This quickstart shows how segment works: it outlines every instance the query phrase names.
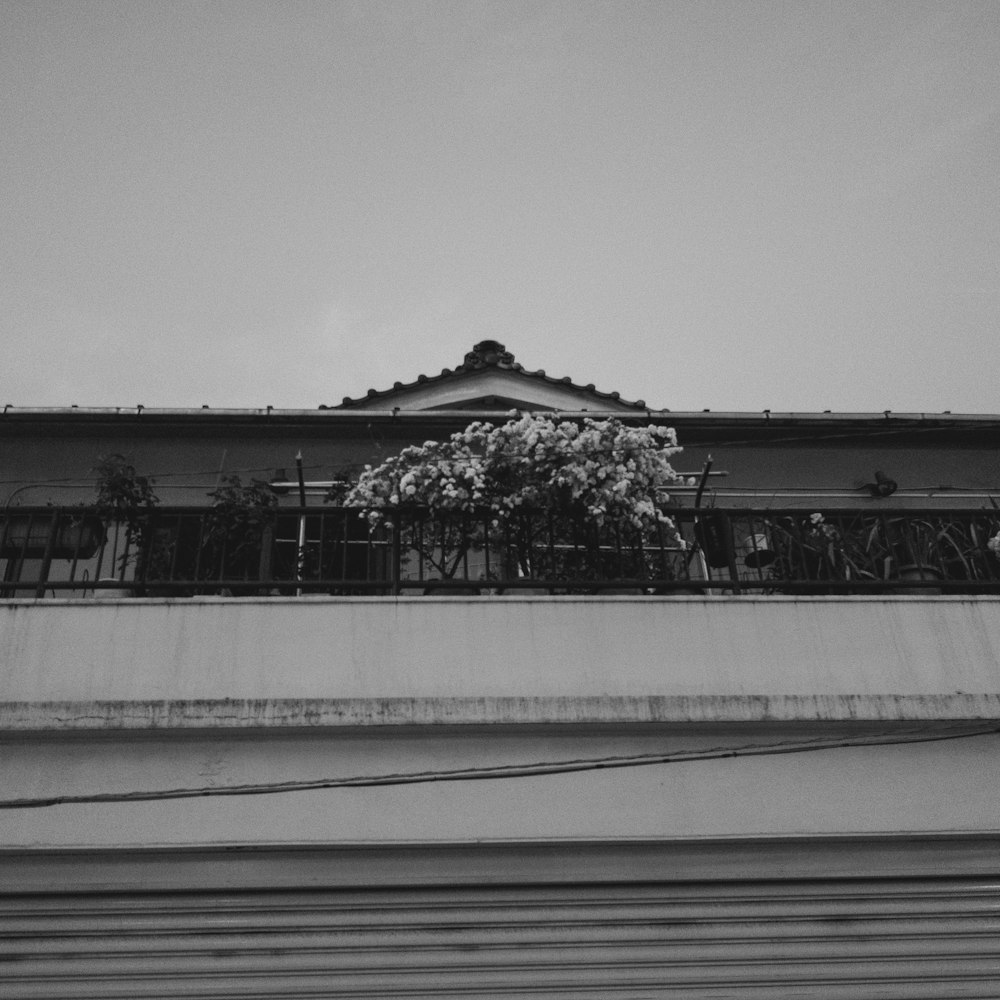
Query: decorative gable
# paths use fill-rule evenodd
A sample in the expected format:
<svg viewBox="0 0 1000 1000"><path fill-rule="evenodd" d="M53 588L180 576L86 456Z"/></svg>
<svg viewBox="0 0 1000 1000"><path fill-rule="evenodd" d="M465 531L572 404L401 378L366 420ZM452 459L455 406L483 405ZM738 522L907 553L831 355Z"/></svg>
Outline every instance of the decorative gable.
<svg viewBox="0 0 1000 1000"><path fill-rule="evenodd" d="M439 375L419 375L415 381L408 383L396 382L390 390L369 389L365 397L356 398L346 397L337 409L382 410L395 408L412 410L449 409L492 410L503 412L511 409L534 410L591 410L633 412L647 409L644 401L622 401L619 392L600 392L592 385L575 384L569 377L554 378L541 371L527 371L502 344L492 340L483 340L465 355L463 363L454 369L443 369Z"/></svg>

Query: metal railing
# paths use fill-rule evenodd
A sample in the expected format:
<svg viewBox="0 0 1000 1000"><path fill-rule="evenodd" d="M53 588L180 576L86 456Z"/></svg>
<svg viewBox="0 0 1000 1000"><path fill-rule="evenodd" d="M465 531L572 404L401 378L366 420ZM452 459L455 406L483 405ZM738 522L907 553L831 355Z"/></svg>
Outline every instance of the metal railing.
<svg viewBox="0 0 1000 1000"><path fill-rule="evenodd" d="M0 516L0 597L259 595L450 593L706 593L821 594L911 592L1000 593L1000 511L880 509L680 509L667 511L674 523L643 531L614 520L597 527L566 511L522 511L501 520L489 514L447 514L403 507L386 513L387 520L372 529L357 508L267 508L224 520L213 508L152 508L129 522L108 521L92 508L10 508Z"/></svg>

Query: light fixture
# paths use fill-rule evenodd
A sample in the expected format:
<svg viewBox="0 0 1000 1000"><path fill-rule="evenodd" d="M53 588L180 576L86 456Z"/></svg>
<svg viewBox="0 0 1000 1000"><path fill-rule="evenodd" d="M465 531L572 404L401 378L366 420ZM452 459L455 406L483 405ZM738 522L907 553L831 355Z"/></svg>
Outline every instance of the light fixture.
<svg viewBox="0 0 1000 1000"><path fill-rule="evenodd" d="M747 536L743 541L743 546L747 550L743 560L745 565L751 568L761 568L768 565L776 559L776 553L770 548L767 535L762 533L756 533Z"/></svg>
<svg viewBox="0 0 1000 1000"><path fill-rule="evenodd" d="M897 482L889 477L883 471L876 471L874 474L876 482L865 484L873 497L886 498L895 493L898 487Z"/></svg>

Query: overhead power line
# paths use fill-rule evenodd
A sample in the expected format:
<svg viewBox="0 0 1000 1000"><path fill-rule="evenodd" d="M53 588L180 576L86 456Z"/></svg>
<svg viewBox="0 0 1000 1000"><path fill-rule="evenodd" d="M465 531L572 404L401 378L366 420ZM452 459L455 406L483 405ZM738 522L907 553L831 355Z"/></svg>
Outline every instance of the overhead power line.
<svg viewBox="0 0 1000 1000"><path fill-rule="evenodd" d="M599 770L686 763L733 758L779 755L874 746L893 746L967 739L999 734L1000 727L940 733L923 730L873 734L851 739L817 739L651 754L625 755L447 770L434 770L223 786L208 786L40 797L0 800L0 809L23 809L75 804L119 803L244 795L261 795L345 788L364 788L450 781L478 781L558 775Z"/></svg>

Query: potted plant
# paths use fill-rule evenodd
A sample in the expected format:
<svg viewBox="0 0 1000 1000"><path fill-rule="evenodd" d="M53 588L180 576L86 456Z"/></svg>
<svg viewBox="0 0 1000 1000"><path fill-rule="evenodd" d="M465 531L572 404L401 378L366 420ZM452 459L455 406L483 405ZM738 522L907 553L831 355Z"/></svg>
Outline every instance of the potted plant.
<svg viewBox="0 0 1000 1000"><path fill-rule="evenodd" d="M202 575L204 579L257 581L270 575L268 560L270 553L269 534L277 519L278 499L267 482L254 480L245 485L238 474L225 477L222 485L209 494L214 502L206 518L202 539ZM248 587L246 593L255 593L256 587Z"/></svg>
<svg viewBox="0 0 1000 1000"><path fill-rule="evenodd" d="M911 548L917 557L916 563L900 565L900 576L907 572L910 579L940 579L971 582L996 579L1000 573L995 556L998 525L996 516L983 514L961 517L944 517L917 521Z"/></svg>
<svg viewBox="0 0 1000 1000"><path fill-rule="evenodd" d="M114 577L112 583L121 584L125 581L126 567L135 564L135 577L141 590L149 567L156 559L156 539L152 519L154 510L159 501L154 490L154 480L139 474L130 460L118 452L100 457L94 470L97 474L95 506L97 513L113 536L111 567Z"/></svg>
<svg viewBox="0 0 1000 1000"><path fill-rule="evenodd" d="M886 564L891 567L889 575L904 583L937 583L945 579L974 580L981 574L975 564L984 561L982 546L985 541L976 539L977 531L973 522L925 515L914 517L899 515L884 519L884 546L887 552ZM909 593L939 593L940 587L907 587Z"/></svg>
<svg viewBox="0 0 1000 1000"><path fill-rule="evenodd" d="M468 567L470 554L486 549L501 577L547 579L587 577L599 580L629 575L623 569L642 572L642 533L663 529L676 536L674 524L662 509L661 487L679 481L668 459L679 450L673 430L665 427L629 427L618 419L557 422L544 414L514 414L503 424L476 422L442 442L432 441L408 448L374 468L367 466L343 502L360 508L372 529L390 527L402 547L443 580L452 580L460 568ZM610 532L616 533L614 547L604 543Z"/></svg>
<svg viewBox="0 0 1000 1000"><path fill-rule="evenodd" d="M769 575L773 580L797 584L793 592L826 594L832 591L847 592L856 589L862 592L871 592L873 584L884 578L885 562L881 549L879 528L862 517L836 516L836 512L813 512L805 516L790 514L769 519L767 536L776 558L769 564ZM799 582L810 583L809 587L798 586Z"/></svg>

